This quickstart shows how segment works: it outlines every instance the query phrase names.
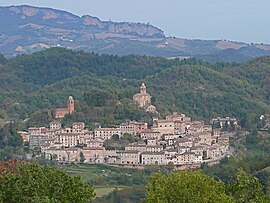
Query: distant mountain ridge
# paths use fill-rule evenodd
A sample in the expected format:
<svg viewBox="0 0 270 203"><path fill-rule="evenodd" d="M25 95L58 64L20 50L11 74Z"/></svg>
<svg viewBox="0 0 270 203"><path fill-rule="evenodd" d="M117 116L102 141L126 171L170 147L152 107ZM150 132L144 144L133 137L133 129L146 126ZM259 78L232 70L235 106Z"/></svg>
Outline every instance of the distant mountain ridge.
<svg viewBox="0 0 270 203"><path fill-rule="evenodd" d="M123 22L101 21L99 18L88 15L80 17L68 12L49 8L42 8L24 5L22 6L16 6L0 7L0 52L9 57L23 53L32 53L46 48L55 47L63 47L75 50L81 50L100 53L123 55L134 54L141 55L158 56L170 58L185 58L194 57L205 60L212 61L232 61L241 62L259 56L263 56L270 55L270 45L258 44L249 44L224 40L195 40L181 39L173 37L166 37L162 30L150 24L127 22Z"/></svg>

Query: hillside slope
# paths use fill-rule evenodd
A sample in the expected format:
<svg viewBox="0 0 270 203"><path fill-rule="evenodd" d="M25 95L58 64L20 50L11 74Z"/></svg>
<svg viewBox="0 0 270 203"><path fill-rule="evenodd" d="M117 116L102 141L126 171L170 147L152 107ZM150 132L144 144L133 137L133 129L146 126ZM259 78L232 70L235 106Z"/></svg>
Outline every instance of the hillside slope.
<svg viewBox="0 0 270 203"><path fill-rule="evenodd" d="M201 118L207 120L212 117L219 116L234 116L240 119L245 120L249 114L258 115L269 111L268 90L253 77L248 78L250 69L258 69L264 77L268 78L269 67L260 68L259 63L269 64L270 58L260 58L250 62L248 67L244 64L236 67L231 65L220 68L218 64L212 65L194 60L186 60L182 61L148 57L132 56L126 56L122 57L79 52L58 48L53 48L30 55L24 55L8 60L1 66L0 79L1 88L0 93L0 113L2 122L9 120L23 120L37 116L51 108L64 106L69 95L73 95L77 103L77 112L72 119L81 120L87 118L90 124L102 120L111 124L120 122L131 117L137 120L141 116L148 120L148 116L139 111L131 100L133 94L137 92L139 86L143 81L147 84L148 90L152 96L155 104L163 115L171 111L179 111L195 118ZM101 95L104 100L102 105L94 106L97 95ZM241 70L242 75L237 75L233 71ZM90 114L94 118L88 119Z"/></svg>

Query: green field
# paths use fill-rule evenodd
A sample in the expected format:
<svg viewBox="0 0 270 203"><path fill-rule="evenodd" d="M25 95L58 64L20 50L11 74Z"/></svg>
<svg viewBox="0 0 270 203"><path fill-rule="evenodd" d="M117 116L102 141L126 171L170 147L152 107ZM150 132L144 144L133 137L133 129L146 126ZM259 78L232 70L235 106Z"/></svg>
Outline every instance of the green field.
<svg viewBox="0 0 270 203"><path fill-rule="evenodd" d="M95 187L96 198L97 197L102 197L107 195L111 192L117 188L117 190L123 190L124 188L128 188L126 187L115 187L107 186L109 187L104 187L98 186L100 187Z"/></svg>
<svg viewBox="0 0 270 203"><path fill-rule="evenodd" d="M114 202L113 198L117 198L121 200L121 202L135 202L133 203L141 202L145 197L145 188L144 188L147 183L148 179L152 173L163 168L152 166L146 167L146 170L136 169L132 169L119 167L100 164L70 164L66 165L61 165L60 168L66 171L73 176L80 176L84 182L89 182L94 185L96 196L95 203L102 203L107 202L109 203ZM110 198L106 199L109 194ZM116 190L118 192L112 192Z"/></svg>
<svg viewBox="0 0 270 203"><path fill-rule="evenodd" d="M133 169L118 167L111 166L98 164L71 164L67 165L62 165L61 168L65 170L71 175L77 176L81 176L83 181L92 183L95 186L125 186L142 185L146 183L146 179L150 174L146 172L148 171L137 169Z"/></svg>

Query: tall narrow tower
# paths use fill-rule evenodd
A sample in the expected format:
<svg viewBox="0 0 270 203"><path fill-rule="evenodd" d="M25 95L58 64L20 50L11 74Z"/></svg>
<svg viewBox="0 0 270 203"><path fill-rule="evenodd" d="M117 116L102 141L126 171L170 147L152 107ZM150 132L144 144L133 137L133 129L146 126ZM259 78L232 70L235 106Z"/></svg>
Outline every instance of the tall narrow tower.
<svg viewBox="0 0 270 203"><path fill-rule="evenodd" d="M140 92L141 94L145 94L146 93L146 89L147 89L145 84L143 82L142 85L140 87Z"/></svg>
<svg viewBox="0 0 270 203"><path fill-rule="evenodd" d="M74 112L75 108L75 104L74 100L72 96L70 96L68 100L68 104L67 105L69 112L70 113Z"/></svg>

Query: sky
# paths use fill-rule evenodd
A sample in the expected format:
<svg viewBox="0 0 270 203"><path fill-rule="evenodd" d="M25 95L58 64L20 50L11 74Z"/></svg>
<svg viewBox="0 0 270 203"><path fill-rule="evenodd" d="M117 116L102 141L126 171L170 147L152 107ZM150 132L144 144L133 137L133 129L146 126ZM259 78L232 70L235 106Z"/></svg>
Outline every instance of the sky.
<svg viewBox="0 0 270 203"><path fill-rule="evenodd" d="M217 39L225 39L234 41L238 41L250 43L266 43L270 44L270 0L135 0L54 0L0 0L0 6L17 5L29 5L54 8L71 12L80 16L88 14L88 15L95 16L103 20L134 22L149 23L160 28L165 32L166 36L173 36L181 38L194 39L206 39L210 40Z"/></svg>

